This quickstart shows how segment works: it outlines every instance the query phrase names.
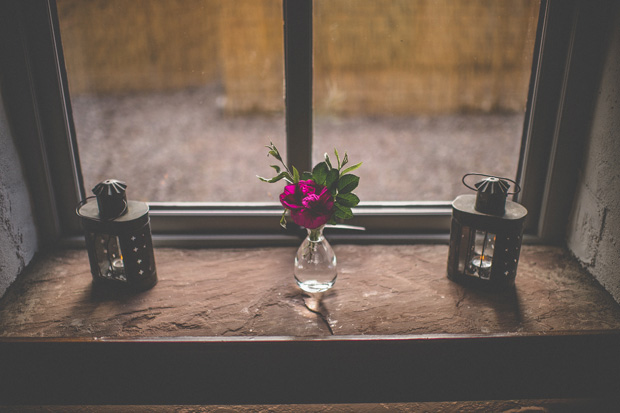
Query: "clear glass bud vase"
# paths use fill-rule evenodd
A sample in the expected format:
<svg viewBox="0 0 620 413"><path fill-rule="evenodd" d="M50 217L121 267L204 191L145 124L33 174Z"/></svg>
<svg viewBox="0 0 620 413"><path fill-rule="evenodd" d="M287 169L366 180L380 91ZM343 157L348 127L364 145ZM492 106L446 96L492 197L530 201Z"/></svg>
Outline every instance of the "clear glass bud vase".
<svg viewBox="0 0 620 413"><path fill-rule="evenodd" d="M299 248L295 257L294 276L299 287L303 290L310 293L316 293L323 292L329 289L334 285L337 275L337 265L336 256L332 248L327 240L323 235L324 225L315 229L308 229L308 234Z"/></svg>

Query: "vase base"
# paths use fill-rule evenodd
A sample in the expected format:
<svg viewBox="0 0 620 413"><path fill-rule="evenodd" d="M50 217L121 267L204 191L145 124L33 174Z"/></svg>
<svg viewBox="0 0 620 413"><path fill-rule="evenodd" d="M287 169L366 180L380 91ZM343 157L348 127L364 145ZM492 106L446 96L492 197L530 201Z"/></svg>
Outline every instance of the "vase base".
<svg viewBox="0 0 620 413"><path fill-rule="evenodd" d="M335 280L328 282L322 282L315 280L309 280L302 282L295 278L296 282L299 287L304 291L310 293L319 293L324 292L330 289L335 284Z"/></svg>

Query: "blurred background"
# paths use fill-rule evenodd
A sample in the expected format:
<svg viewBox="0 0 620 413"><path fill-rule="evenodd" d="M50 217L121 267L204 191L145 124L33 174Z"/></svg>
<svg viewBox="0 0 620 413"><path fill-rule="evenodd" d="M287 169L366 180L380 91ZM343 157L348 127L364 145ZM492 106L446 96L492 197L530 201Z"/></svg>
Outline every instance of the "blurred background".
<svg viewBox="0 0 620 413"><path fill-rule="evenodd" d="M283 21L281 0L57 0L62 40L82 168L87 191L102 179L115 178L127 181L129 198L150 201L246 202L276 201L283 185L260 183L255 175L272 176L265 147L271 140L285 154ZM459 181L464 173L475 171L514 178L517 170L540 3L536 0L495 1L491 0L313 0L314 49L314 132L313 157L317 163L325 152L348 152L351 163L363 161L357 193L363 201L443 201L468 191Z"/></svg>

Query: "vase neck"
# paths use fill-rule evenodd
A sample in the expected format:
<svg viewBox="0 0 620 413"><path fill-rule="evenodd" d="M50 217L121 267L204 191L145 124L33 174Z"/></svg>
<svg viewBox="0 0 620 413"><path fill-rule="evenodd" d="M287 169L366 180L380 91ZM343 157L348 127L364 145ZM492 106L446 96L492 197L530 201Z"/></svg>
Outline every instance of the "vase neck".
<svg viewBox="0 0 620 413"><path fill-rule="evenodd" d="M320 242L323 238L323 232L324 226L321 226L314 229L307 229L308 235L308 239L311 241L316 242Z"/></svg>

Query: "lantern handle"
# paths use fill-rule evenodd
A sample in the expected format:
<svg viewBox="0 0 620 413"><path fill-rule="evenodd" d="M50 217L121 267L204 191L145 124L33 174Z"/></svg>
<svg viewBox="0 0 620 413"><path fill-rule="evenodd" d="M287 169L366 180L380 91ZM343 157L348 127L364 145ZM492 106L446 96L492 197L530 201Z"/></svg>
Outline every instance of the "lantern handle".
<svg viewBox="0 0 620 413"><path fill-rule="evenodd" d="M76 209L76 214L81 218L86 218L79 211L81 207L87 203L89 199L94 199L98 197L94 196L89 196L84 199L77 204ZM123 215L127 210L128 206L128 202L125 200L123 200L124 204L124 207L122 211L115 217L104 221L111 221ZM103 222L103 220L90 217L88 217L88 219L95 220L99 222Z"/></svg>
<svg viewBox="0 0 620 413"><path fill-rule="evenodd" d="M497 178L503 180L509 181L509 182L513 183L516 190L513 192L509 192L505 195L511 195L519 193L521 191L521 187L513 180L508 178L500 177L492 175L477 173L468 173L464 175L462 179L462 183L468 188L474 191L477 191L477 189L473 187L472 187L465 182L465 179L470 176L478 176L492 178Z"/></svg>

